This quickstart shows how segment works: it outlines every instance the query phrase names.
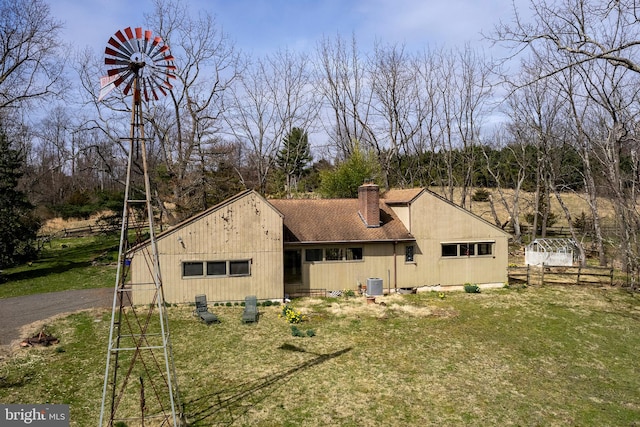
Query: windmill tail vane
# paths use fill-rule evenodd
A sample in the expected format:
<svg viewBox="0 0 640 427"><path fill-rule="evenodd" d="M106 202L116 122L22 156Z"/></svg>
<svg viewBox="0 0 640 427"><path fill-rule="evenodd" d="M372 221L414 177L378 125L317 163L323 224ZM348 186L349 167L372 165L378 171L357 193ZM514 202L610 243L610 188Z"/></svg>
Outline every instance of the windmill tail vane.
<svg viewBox="0 0 640 427"><path fill-rule="evenodd" d="M173 88L170 80L176 78L175 71L174 58L171 54L169 48L159 36L153 36L151 31L138 27L134 29L127 27L126 29L118 31L109 39L105 52L105 58L104 62L107 67L107 75L100 78L100 90L98 101L102 100L114 89L124 84L123 94L128 95L134 85L134 80L137 80L136 86L145 101L152 99L157 100Z"/></svg>

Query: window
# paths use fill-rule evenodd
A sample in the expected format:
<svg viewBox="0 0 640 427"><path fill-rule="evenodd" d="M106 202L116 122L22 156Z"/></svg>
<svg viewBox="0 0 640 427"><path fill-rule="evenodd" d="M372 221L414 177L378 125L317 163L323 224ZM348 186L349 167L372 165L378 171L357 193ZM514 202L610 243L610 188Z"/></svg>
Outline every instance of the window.
<svg viewBox="0 0 640 427"><path fill-rule="evenodd" d="M218 277L241 276L245 276L250 275L250 268L251 260L233 260L229 261L183 262L182 269L183 277ZM206 264L206 275L204 269Z"/></svg>
<svg viewBox="0 0 640 427"><path fill-rule="evenodd" d="M475 243L469 242L462 243L442 244L442 257L471 257L492 255L493 242L479 242Z"/></svg>
<svg viewBox="0 0 640 427"><path fill-rule="evenodd" d="M323 253L322 249L306 249L305 252L305 261L310 262L318 261L322 261L323 257Z"/></svg>
<svg viewBox="0 0 640 427"><path fill-rule="evenodd" d="M363 247L350 247L346 248L342 247L332 247L330 248L305 249L305 256L304 258L305 262L339 261L358 261L363 260Z"/></svg>
<svg viewBox="0 0 640 427"><path fill-rule="evenodd" d="M347 248L346 251L346 260L350 261L353 260L362 260L363 258L363 252L362 248Z"/></svg>
<svg viewBox="0 0 640 427"><path fill-rule="evenodd" d="M250 274L250 260L245 260L243 261L229 261L229 271L230 276L245 276Z"/></svg>
<svg viewBox="0 0 640 427"><path fill-rule="evenodd" d="M409 245L405 246L405 262L410 263L410 262L414 262L414 246L412 245Z"/></svg>
<svg viewBox="0 0 640 427"><path fill-rule="evenodd" d="M184 262L183 265L183 277L199 276L203 276L203 263L201 262Z"/></svg>
<svg viewBox="0 0 640 427"><path fill-rule="evenodd" d="M473 256L475 253L475 244L473 243L465 243L460 245L460 253L459 251L460 256Z"/></svg>
<svg viewBox="0 0 640 427"><path fill-rule="evenodd" d="M442 247L442 256L445 257L456 257L458 254L458 245L456 244L443 244Z"/></svg>
<svg viewBox="0 0 640 427"><path fill-rule="evenodd" d="M226 261L215 261L211 262L207 262L207 275L210 276L226 276L227 270L226 265Z"/></svg>
<svg viewBox="0 0 640 427"><path fill-rule="evenodd" d="M493 244L491 243L478 243L477 246L478 250L477 251L477 255L481 256L482 255L491 255L492 253L492 248Z"/></svg>
<svg viewBox="0 0 640 427"><path fill-rule="evenodd" d="M343 259L343 252L342 248L329 248L325 249L325 260L328 261L338 261Z"/></svg>

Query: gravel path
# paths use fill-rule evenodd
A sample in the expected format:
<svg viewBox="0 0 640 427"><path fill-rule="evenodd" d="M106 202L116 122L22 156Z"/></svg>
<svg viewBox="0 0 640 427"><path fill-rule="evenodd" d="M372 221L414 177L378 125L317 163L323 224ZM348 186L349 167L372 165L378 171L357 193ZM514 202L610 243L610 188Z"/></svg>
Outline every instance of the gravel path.
<svg viewBox="0 0 640 427"><path fill-rule="evenodd" d="M27 338L19 336L20 328L31 323L49 318L56 315L94 308L111 308L113 300L113 288L98 288L97 289L73 290L0 299L0 345L8 345L14 340Z"/></svg>

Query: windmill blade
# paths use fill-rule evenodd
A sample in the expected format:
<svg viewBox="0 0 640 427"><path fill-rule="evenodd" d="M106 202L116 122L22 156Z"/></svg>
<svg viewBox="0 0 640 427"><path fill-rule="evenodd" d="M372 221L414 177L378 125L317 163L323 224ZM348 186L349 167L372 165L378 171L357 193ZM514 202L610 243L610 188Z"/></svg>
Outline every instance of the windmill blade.
<svg viewBox="0 0 640 427"><path fill-rule="evenodd" d="M105 50L105 57L104 62L107 67L107 77L111 78L113 87L124 85L123 92L127 96L135 86L136 94L148 101L151 97L156 100L162 95L166 96L168 92L174 88L169 79L176 79L175 73L177 69L174 63L175 58L170 52L169 48L159 36L153 36L152 31L137 27L128 27L123 30L119 30L108 41ZM138 83L134 85L134 79L138 79Z"/></svg>
<svg viewBox="0 0 640 427"><path fill-rule="evenodd" d="M116 40L113 37L109 39L108 43L117 50L118 54L129 58L132 53L124 43L121 43ZM112 50L107 46L106 50L105 48L105 54L107 49L108 49Z"/></svg>
<svg viewBox="0 0 640 427"><path fill-rule="evenodd" d="M119 52L108 47L106 47L105 50L105 54L107 55L114 56L120 58L124 60L128 60L130 56L130 55L123 53Z"/></svg>
<svg viewBox="0 0 640 427"><path fill-rule="evenodd" d="M129 43L130 37L126 37L129 35L122 34L122 31L117 31L116 36L120 41L129 55L133 55L135 52L134 47ZM131 32L131 28L129 28L129 32ZM127 32L125 29L125 33Z"/></svg>

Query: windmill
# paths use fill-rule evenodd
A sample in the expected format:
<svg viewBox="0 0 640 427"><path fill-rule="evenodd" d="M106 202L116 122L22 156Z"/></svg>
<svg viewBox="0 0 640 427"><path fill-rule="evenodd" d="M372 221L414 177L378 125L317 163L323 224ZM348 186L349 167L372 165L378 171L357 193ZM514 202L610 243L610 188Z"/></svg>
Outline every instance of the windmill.
<svg viewBox="0 0 640 427"><path fill-rule="evenodd" d="M172 89L170 80L175 78L175 66L168 47L160 37L152 37L152 31L129 27L109 38L105 53L106 76L101 79L100 101L115 88L122 87L124 95L132 94L130 134L127 139L129 147L117 271L113 302L99 426L111 426L119 422L146 425L178 426L181 418L180 402L172 353L156 243L142 111L142 100L158 99ZM146 264L152 280L144 283L135 283L129 276L130 267L133 262ZM153 303L145 306L135 306L135 295L141 292L152 296ZM144 241L149 241L150 245L139 245Z"/></svg>

